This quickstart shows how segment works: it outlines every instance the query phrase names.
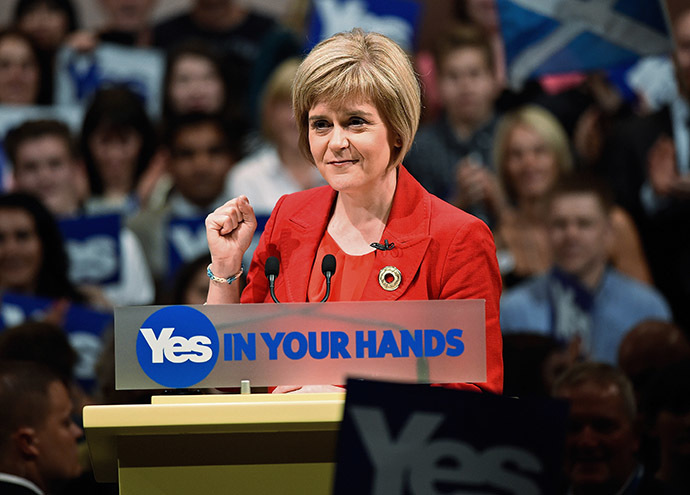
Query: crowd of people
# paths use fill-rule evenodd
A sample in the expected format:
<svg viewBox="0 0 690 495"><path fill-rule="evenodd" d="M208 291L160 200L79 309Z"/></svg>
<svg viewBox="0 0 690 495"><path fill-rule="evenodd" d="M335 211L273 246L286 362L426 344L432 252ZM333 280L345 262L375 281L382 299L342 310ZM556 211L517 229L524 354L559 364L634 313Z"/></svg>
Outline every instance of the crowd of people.
<svg viewBox="0 0 690 495"><path fill-rule="evenodd" d="M21 462L30 482L44 492L79 474L80 429L62 414L69 395L75 419L84 404L147 401L147 395L114 391L112 331L103 330L91 372L75 373L82 351L65 325L72 306L110 315L116 306L159 304L202 304L208 299L210 255L204 220L232 198L247 196L258 226L239 255L249 273L253 253L266 254L258 239L281 196L332 183L308 158L293 111L293 81L306 54L305 17L297 26L252 10L233 0L191 0L189 10L155 24L152 18L156 0L101 0L104 26L92 31L80 29L78 12L70 0L17 0L12 21L0 33L0 285L0 489ZM690 8L672 16L674 79L667 106L653 111L642 96L624 97L603 73L584 74L555 91L545 80L532 80L521 90L508 87L496 3L490 0L451 1L453 17L410 57L423 86L420 127L413 141L394 144L404 150L390 196L400 187L427 201L416 182L438 198L481 219L493 235L501 282L500 325L503 342L503 394L514 396L555 396L572 402L571 426L566 435L565 483L570 493L687 493L690 449L690 306L690 127ZM135 84L102 81L84 100L74 117L61 118L56 95L61 52L92 53L105 45L156 51L165 59L158 93L142 95ZM46 433L60 438L50 459L31 443ZM40 311L17 312L15 296L44 302ZM66 348L59 362L48 360L45 349ZM263 289L257 275L242 300ZM349 240L329 232L325 239L341 246ZM45 433L38 425L53 422L62 432ZM337 220L348 207L339 203L330 214ZM487 391L501 390L498 371ZM306 2L295 1L295 12L307 12ZM158 115L150 110L149 98L157 98ZM79 238L73 229L92 230ZM433 202L446 218L456 218ZM303 81L305 91L319 91ZM387 118L389 110L374 108Z"/></svg>

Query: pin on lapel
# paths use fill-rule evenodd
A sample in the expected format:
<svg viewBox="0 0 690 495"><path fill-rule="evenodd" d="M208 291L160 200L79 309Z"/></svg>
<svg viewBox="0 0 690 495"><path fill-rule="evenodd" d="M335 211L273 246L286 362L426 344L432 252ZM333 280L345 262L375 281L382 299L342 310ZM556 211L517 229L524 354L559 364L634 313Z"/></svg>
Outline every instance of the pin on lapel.
<svg viewBox="0 0 690 495"><path fill-rule="evenodd" d="M389 291L393 291L397 289L400 285L402 280L402 275L399 269L393 266L388 265L382 268L379 272L378 280L381 287L385 290Z"/></svg>

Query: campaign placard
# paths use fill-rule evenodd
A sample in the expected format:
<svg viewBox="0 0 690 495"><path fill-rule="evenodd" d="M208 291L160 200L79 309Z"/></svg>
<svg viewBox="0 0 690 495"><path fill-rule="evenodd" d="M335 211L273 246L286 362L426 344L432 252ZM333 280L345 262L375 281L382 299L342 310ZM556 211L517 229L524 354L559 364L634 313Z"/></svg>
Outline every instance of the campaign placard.
<svg viewBox="0 0 690 495"><path fill-rule="evenodd" d="M199 216L188 218L171 218L168 223L168 227L166 231L166 238L168 261L168 273L173 277L181 265L191 261L204 254L209 253L206 235L205 220L206 216Z"/></svg>
<svg viewBox="0 0 690 495"><path fill-rule="evenodd" d="M333 495L388 495L465 493L469 494L544 495L559 493L558 486L562 463L567 417L566 402L549 399L517 399L487 394L416 385L350 380L347 384L346 403L338 441Z"/></svg>
<svg viewBox="0 0 690 495"><path fill-rule="evenodd" d="M115 309L116 385L117 389L154 389L226 387L239 386L242 380L249 380L252 386L303 384L344 384L348 376L425 383L486 382L485 300L444 300L440 301L388 301L309 303L124 307Z"/></svg>
<svg viewBox="0 0 690 495"><path fill-rule="evenodd" d="M98 311L76 304L70 304L61 325L67 334L68 340L76 352L79 358L74 370L75 376L86 390L90 390L96 382L95 367L103 348L103 333L112 327L114 315L110 312ZM18 325L29 319L35 319L40 321L56 301L48 298L36 297L10 293L4 293L0 303L0 331L8 327Z"/></svg>
<svg viewBox="0 0 690 495"><path fill-rule="evenodd" d="M155 49L134 48L108 43L101 43L92 51L82 53L64 45L57 54L55 76L55 90L54 99L57 104L76 104L85 105L96 90L102 87L113 86L125 86L141 97L150 116L155 119L161 115L161 91L165 61L163 53Z"/></svg>
<svg viewBox="0 0 690 495"><path fill-rule="evenodd" d="M120 238L121 222L121 217L115 213L106 215L90 215L60 220L59 225L64 240L70 263L69 274L70 280L77 285L84 284L100 285L119 282L121 278L122 264L122 258Z"/></svg>

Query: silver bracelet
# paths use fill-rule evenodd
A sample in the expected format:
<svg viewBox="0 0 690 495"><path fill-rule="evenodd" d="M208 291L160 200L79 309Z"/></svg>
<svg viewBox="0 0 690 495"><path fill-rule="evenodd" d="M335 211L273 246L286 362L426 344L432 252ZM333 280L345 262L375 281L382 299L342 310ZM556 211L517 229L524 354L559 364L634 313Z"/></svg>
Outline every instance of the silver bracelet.
<svg viewBox="0 0 690 495"><path fill-rule="evenodd" d="M212 273L211 268L211 264L209 264L207 268L207 274L211 281L223 284L232 284L236 280L244 273L244 269L242 264L239 272L232 276L228 278L222 278L217 276Z"/></svg>

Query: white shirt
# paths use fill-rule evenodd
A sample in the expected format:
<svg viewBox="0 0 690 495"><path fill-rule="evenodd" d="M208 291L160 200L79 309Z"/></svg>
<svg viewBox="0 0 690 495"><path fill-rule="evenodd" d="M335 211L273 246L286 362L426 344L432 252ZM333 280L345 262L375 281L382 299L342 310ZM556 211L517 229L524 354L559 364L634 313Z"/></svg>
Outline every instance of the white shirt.
<svg viewBox="0 0 690 495"><path fill-rule="evenodd" d="M272 146L266 145L248 156L236 164L226 178L226 187L228 199L243 195L248 197L257 215L269 215L278 200L281 196L300 191L304 188L290 175L281 162L276 149ZM327 184L316 168L314 166L312 182L315 186Z"/></svg>
<svg viewBox="0 0 690 495"><path fill-rule="evenodd" d="M44 495L44 492L36 485L32 482L24 478L9 474L0 472L0 481L1 481L17 485L23 486L33 491L38 495Z"/></svg>

